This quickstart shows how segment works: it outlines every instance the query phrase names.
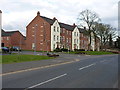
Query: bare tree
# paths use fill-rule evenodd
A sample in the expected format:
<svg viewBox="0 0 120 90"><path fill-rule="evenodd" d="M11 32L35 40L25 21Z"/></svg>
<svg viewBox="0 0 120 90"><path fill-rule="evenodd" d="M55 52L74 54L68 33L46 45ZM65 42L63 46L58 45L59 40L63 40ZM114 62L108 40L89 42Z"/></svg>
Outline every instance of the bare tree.
<svg viewBox="0 0 120 90"><path fill-rule="evenodd" d="M77 19L79 24L78 27L79 25L83 27L87 27L88 28L89 38L90 42L88 46L88 50L92 49L91 48L91 37L92 25L94 25L94 23L100 21L100 19L98 15L94 12L91 12L91 11L87 9L81 12L80 13ZM82 23L81 24L81 22L82 22Z"/></svg>
<svg viewBox="0 0 120 90"><path fill-rule="evenodd" d="M107 45L109 41L110 43L110 38L113 39L116 37L116 29L112 27L112 26L108 24L98 23L94 23L94 26L93 24L92 29L96 35L97 36L100 38L101 44L101 49L105 48L106 50L106 43Z"/></svg>

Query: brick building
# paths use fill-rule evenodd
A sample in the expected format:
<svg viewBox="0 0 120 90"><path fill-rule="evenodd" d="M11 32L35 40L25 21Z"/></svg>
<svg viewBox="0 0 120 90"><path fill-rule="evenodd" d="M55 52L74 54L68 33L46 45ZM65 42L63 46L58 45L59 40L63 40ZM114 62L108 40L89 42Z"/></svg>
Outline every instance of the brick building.
<svg viewBox="0 0 120 90"><path fill-rule="evenodd" d="M37 16L27 25L26 30L26 49L29 50L46 51L52 51L57 48L66 48L70 50L79 49L83 49L88 50L89 38L89 37L86 33L85 35L86 29L84 28L85 29L79 28L75 25L76 24L70 25L63 23L59 22L55 17L52 19L45 17L40 15L40 12L37 12ZM92 42L91 47L93 50L94 52L95 48L95 43L96 45L94 38L92 38ZM94 37L93 33L92 36Z"/></svg>
<svg viewBox="0 0 120 90"><path fill-rule="evenodd" d="M22 48L20 49L25 49L25 36L24 36L18 31L6 31L2 30L2 34L1 43L2 47L6 46L4 47L10 47L8 48L15 46Z"/></svg>
<svg viewBox="0 0 120 90"><path fill-rule="evenodd" d="M84 49L86 52L88 50L89 38L86 31L84 30L86 29L80 29L80 49Z"/></svg>
<svg viewBox="0 0 120 90"><path fill-rule="evenodd" d="M55 17L52 19L45 17L41 16L40 13L41 12L37 12L37 16L28 24L26 28L27 28L26 35L26 49L30 50L45 51L52 51L56 48L58 47L61 48L66 48L70 50L79 49L80 49L80 39L79 41L80 33L78 27L74 24L75 25L70 25L58 22L58 21Z"/></svg>

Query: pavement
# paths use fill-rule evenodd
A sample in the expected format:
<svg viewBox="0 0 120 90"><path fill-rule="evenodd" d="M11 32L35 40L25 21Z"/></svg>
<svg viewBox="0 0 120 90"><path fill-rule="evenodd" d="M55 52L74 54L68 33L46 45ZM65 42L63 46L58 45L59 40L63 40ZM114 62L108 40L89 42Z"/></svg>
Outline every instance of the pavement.
<svg viewBox="0 0 120 90"><path fill-rule="evenodd" d="M16 65L16 67L14 67L15 64L5 64L5 65L3 65L3 71L4 73L13 72L11 71L13 69L13 71L19 70L19 69L13 69L13 67L15 68L18 68L18 65L21 65L21 67L19 66L19 68L22 68L27 66L31 66L30 68L33 66L34 67L36 65L36 67L40 67L44 64L47 63L46 65L49 65L52 62L52 64L60 63L60 60L61 62L69 62L73 60L75 62L63 64L62 65L56 65L56 66L46 67L46 68L35 69L26 71L23 71L23 72L16 72L16 73L6 74L6 75L1 76L3 77L3 88L24 88L24 89L30 89L30 88L118 88L118 55L82 56L81 55L69 55L69 54L62 54L59 58L53 59L53 61L52 60L43 60L43 61L37 61L37 63L34 62L24 62L24 64L22 63L21 64L19 63ZM12 69L6 71L7 69L12 67ZM12 65L14 66L12 67ZM59 61L59 62L56 62Z"/></svg>

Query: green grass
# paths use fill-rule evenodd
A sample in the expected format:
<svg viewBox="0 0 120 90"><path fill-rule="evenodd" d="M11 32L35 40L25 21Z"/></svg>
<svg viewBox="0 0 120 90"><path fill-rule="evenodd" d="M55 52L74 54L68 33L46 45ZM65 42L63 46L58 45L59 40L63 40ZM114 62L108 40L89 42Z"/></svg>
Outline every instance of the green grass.
<svg viewBox="0 0 120 90"><path fill-rule="evenodd" d="M4 55L2 56L2 60L0 60L0 64L2 61L3 64L14 63L22 62L31 61L43 60L48 59L53 59L53 57L44 56L32 55L17 55L11 54L13 55Z"/></svg>
<svg viewBox="0 0 120 90"><path fill-rule="evenodd" d="M72 51L74 52L69 52L69 54L76 54L80 52L84 52L88 55L102 55L111 54L115 54L111 52L99 51L77 51L79 52Z"/></svg>
<svg viewBox="0 0 120 90"><path fill-rule="evenodd" d="M114 54L111 52L99 51L81 51L84 52L88 55L103 55L110 54Z"/></svg>

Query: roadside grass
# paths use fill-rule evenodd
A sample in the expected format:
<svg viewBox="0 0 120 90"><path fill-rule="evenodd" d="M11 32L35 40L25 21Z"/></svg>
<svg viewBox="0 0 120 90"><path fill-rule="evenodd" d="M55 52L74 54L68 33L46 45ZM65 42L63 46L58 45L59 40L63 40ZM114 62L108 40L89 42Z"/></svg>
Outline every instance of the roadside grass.
<svg viewBox="0 0 120 90"><path fill-rule="evenodd" d="M99 51L75 51L77 52L73 51L73 52L69 52L69 54L74 54L85 53L87 55L102 55L111 54L115 54L111 52Z"/></svg>
<svg viewBox="0 0 120 90"><path fill-rule="evenodd" d="M10 55L2 55L2 60L0 60L0 63L4 64L13 63L23 62L30 61L44 60L49 59L53 59L53 57L44 56L34 55L17 55L14 54Z"/></svg>

